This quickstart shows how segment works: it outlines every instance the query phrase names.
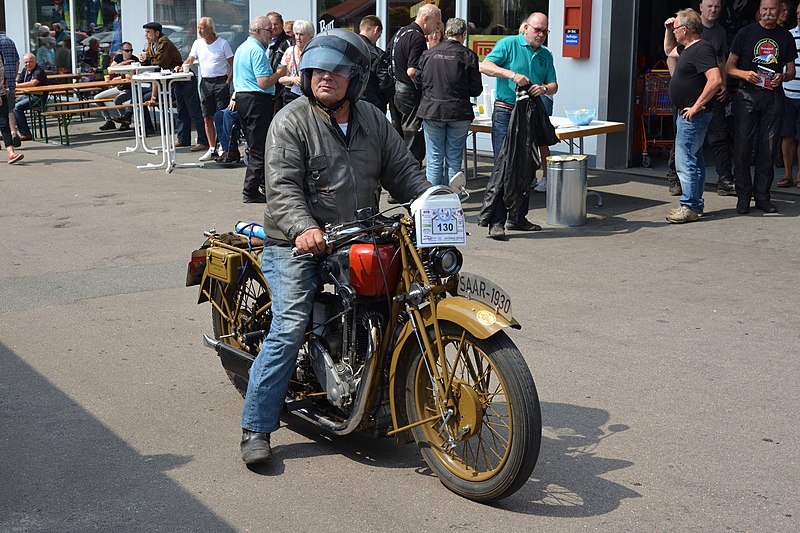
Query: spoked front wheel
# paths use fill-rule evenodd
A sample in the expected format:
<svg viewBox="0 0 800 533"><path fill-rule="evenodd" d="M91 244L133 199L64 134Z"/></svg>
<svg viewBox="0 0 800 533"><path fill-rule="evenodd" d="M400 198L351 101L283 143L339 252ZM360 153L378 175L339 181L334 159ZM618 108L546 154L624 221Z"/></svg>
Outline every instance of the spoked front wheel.
<svg viewBox="0 0 800 533"><path fill-rule="evenodd" d="M447 397L441 399L432 380L427 361L418 348L411 359L406 381L405 400L410 423L432 419L412 430L425 461L447 488L468 499L483 502L499 500L516 492L528 479L537 461L541 438L541 418L539 402L533 379L521 353L504 332L499 332L487 339L476 338L461 327L453 324L442 324L442 335L447 363L447 375L451 377ZM442 376L440 360L435 356L438 373Z"/></svg>

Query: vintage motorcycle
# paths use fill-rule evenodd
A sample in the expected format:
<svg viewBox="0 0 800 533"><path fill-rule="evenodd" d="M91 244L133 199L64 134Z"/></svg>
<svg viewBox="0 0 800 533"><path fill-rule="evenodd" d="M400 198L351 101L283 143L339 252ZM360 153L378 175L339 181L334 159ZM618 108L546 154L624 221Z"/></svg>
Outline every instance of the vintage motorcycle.
<svg viewBox="0 0 800 533"><path fill-rule="evenodd" d="M297 357L296 370L287 392L285 410L340 436L361 430L376 436L397 436L408 443L412 434L426 463L448 489L468 499L488 503L511 495L528 480L537 461L541 437L540 408L534 381L522 355L503 329L521 327L511 314L511 298L500 287L483 277L461 271L463 259L458 247L466 243L464 216L459 197L450 187L432 187L410 205L411 215L361 209L354 222L325 227L325 238L333 252L319 259L319 272L325 284L316 296L304 346ZM211 302L214 339L204 335L206 345L214 348L234 386L244 395L250 369L271 322L271 294L259 266L263 241L257 238L256 224L238 224L239 233L218 234L206 232L207 242L192 254L186 285L200 285L198 303ZM464 191L462 178L456 189Z"/></svg>

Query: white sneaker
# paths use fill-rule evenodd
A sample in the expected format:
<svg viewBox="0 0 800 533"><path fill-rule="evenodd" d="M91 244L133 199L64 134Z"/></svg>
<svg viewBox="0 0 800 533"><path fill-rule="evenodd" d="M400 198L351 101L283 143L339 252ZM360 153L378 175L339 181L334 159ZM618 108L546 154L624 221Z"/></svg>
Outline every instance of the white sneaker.
<svg viewBox="0 0 800 533"><path fill-rule="evenodd" d="M199 161L211 161L213 158L215 153L215 149L213 148L209 148L199 159Z"/></svg>
<svg viewBox="0 0 800 533"><path fill-rule="evenodd" d="M538 182L534 188L535 193L536 192L543 193L547 191L547 181L548 180L544 179L539 181Z"/></svg>

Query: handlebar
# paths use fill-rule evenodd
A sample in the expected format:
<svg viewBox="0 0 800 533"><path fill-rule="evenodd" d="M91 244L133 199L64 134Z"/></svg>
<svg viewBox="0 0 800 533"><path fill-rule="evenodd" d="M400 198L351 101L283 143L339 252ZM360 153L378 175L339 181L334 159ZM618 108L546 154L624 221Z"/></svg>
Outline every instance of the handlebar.
<svg viewBox="0 0 800 533"><path fill-rule="evenodd" d="M368 220L362 220L342 223L334 225L330 224L326 224L323 237L326 245L336 248L358 236L361 235L383 229L391 228L398 224L402 215L391 217L382 217L380 214ZM310 253L301 254L296 247L292 247L292 257L299 258L313 257L315 255ZM380 215L381 220L377 220Z"/></svg>

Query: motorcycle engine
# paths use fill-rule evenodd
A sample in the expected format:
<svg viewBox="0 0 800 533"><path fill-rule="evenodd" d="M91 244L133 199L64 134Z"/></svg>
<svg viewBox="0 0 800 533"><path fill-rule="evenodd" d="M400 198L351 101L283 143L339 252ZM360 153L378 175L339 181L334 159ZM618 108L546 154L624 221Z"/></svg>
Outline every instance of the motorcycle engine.
<svg viewBox="0 0 800 533"><path fill-rule="evenodd" d="M330 403L344 411L351 407L362 376L362 370L365 362L378 348L375 338L379 336L387 315L383 308L385 304L376 302L356 303L346 313L339 297L328 292L319 293L314 305L310 339L307 344L307 350L302 358L311 371ZM312 377L306 374L305 381Z"/></svg>

